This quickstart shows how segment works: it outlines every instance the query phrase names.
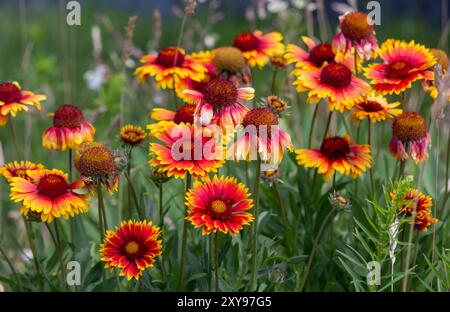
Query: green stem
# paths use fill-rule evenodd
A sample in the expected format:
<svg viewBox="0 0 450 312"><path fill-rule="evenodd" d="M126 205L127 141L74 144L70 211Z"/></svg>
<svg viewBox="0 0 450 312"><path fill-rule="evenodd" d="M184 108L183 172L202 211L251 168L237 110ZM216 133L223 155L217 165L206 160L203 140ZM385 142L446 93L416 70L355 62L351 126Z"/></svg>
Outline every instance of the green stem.
<svg viewBox="0 0 450 312"><path fill-rule="evenodd" d="M139 291L141 292L145 292L144 284L143 283L142 279L143 278L139 279Z"/></svg>
<svg viewBox="0 0 450 312"><path fill-rule="evenodd" d="M278 70L276 67L273 71L271 87L271 91L272 95L277 95L276 90L276 78Z"/></svg>
<svg viewBox="0 0 450 312"><path fill-rule="evenodd" d="M282 221L286 232L288 229L288 225L287 216L285 208L283 199L282 199L279 191L277 186L277 182L275 182L274 181L273 186L274 191L279 203L280 217L281 215Z"/></svg>
<svg viewBox="0 0 450 312"><path fill-rule="evenodd" d="M298 287L299 292L303 291L305 285L309 275L311 268L312 262L315 256L319 241L326 224L331 217L335 211L335 208L332 208L323 220L318 232L313 242L311 252L309 256L308 261L305 267L303 277Z"/></svg>
<svg viewBox="0 0 450 312"><path fill-rule="evenodd" d="M164 224L163 201L163 183L159 183L158 187L159 189L159 222L161 237L162 244L164 247L164 228L163 230ZM165 280L165 276L166 276L163 254L161 252L160 260L161 272L163 280Z"/></svg>
<svg viewBox="0 0 450 312"><path fill-rule="evenodd" d="M333 113L333 111L330 111L329 114L327 121L326 127L324 133L322 142L323 141L327 138L328 132L330 126Z"/></svg>
<svg viewBox="0 0 450 312"><path fill-rule="evenodd" d="M56 219L54 222L55 234L53 237L50 227L47 225L49 231L53 239L55 246L56 252L57 252L60 264L60 268L62 277L62 281L65 289L67 287L66 280L65 280L67 275L66 270L64 263L63 255L62 251L60 234L59 231L58 226L58 222Z"/></svg>
<svg viewBox="0 0 450 312"><path fill-rule="evenodd" d="M37 258L37 254L36 249L34 243L34 235L32 231L32 229L29 223L26 219L25 217L23 218L25 225L26 233L30 247L32 254L33 260L40 285L42 286L42 273L40 267L39 262Z"/></svg>
<svg viewBox="0 0 450 312"><path fill-rule="evenodd" d="M187 240L187 236L188 222L184 217L183 227L182 238L181 255L181 259L179 259L180 263L180 273L179 277L178 288L177 290L179 291L183 288L185 271L186 262ZM192 179L192 178L190 174L188 173L186 177L186 187L185 196L191 187ZM187 207L185 207L186 212L185 213L186 215L187 211Z"/></svg>
<svg viewBox="0 0 450 312"><path fill-rule="evenodd" d="M371 189L372 195L374 195L375 189L374 179L373 174L373 166L371 166L369 171L370 179ZM371 122L369 118L367 119L368 123L368 144L371 148ZM373 156L373 152L372 150L372 154Z"/></svg>
<svg viewBox="0 0 450 312"><path fill-rule="evenodd" d="M219 254L218 249L219 251L218 244L218 235L219 231L217 229L214 235L214 258L215 269L214 267L215 275L215 291L218 292L219 292Z"/></svg>
<svg viewBox="0 0 450 312"><path fill-rule="evenodd" d="M6 253L2 248L0 244L0 252L3 256L12 273L13 276L20 291L22 291L23 290L22 285L19 278L17 273L12 263L8 257Z"/></svg>
<svg viewBox="0 0 450 312"><path fill-rule="evenodd" d="M19 160L21 158L20 155L20 151L18 145L16 133L14 126L11 119L7 122L9 125L9 126L13 143L15 152L16 159Z"/></svg>
<svg viewBox="0 0 450 312"><path fill-rule="evenodd" d="M252 260L251 267L250 290L254 292L257 288L257 252L258 230L259 204L259 189L261 170L261 159L258 153L256 168L256 174L254 184L254 221L253 225L252 248Z"/></svg>
<svg viewBox="0 0 450 312"><path fill-rule="evenodd" d="M130 183L131 178L128 181L127 203L128 205L128 218L130 219L132 218L131 199L131 195L132 192L131 187L131 181ZM131 177L130 173L131 173L131 162L132 152L132 148L131 148L128 154L128 159L126 171L128 177Z"/></svg>
<svg viewBox="0 0 450 312"><path fill-rule="evenodd" d="M128 174L129 173L124 173L131 191L132 196L135 203L136 208L138 215L141 220L145 218L144 214L143 216L142 213L142 212L137 195L134 187Z"/></svg>
<svg viewBox="0 0 450 312"><path fill-rule="evenodd" d="M308 149L310 149L311 148L313 132L314 127L316 118L318 113L319 104L318 102L315 106L315 107L311 124L310 129L308 143Z"/></svg>
<svg viewBox="0 0 450 312"><path fill-rule="evenodd" d="M446 158L446 159L445 182L445 189L443 201L441 208L439 212L439 219L442 220L444 216L444 214L445 206L450 194L449 193L448 183L449 179L450 151L450 132L449 134L447 145Z"/></svg>
<svg viewBox="0 0 450 312"><path fill-rule="evenodd" d="M98 208L99 221L100 237L100 243L104 242L103 241L103 237L105 232L106 225L105 227L104 220L105 219L103 216L103 201L102 186L100 182L98 182L97 184L97 188Z"/></svg>

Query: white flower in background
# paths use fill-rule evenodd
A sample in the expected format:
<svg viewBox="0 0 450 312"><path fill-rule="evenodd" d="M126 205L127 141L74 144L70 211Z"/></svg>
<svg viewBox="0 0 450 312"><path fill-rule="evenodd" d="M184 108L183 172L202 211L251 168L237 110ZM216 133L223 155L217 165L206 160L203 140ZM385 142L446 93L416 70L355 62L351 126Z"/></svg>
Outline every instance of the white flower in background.
<svg viewBox="0 0 450 312"><path fill-rule="evenodd" d="M105 83L109 74L109 69L106 65L102 64L97 64L94 70L89 71L84 74L84 78L87 84L87 87L91 90L98 90L101 86L101 85Z"/></svg>
<svg viewBox="0 0 450 312"><path fill-rule="evenodd" d="M349 12L358 11L358 9L357 2L354 0L348 0L347 3L333 2L331 5L332 10L340 14L341 15L345 14Z"/></svg>
<svg viewBox="0 0 450 312"><path fill-rule="evenodd" d="M204 37L204 43L207 49L208 48L213 48L216 44L218 37L218 35L216 34L209 34Z"/></svg>
<svg viewBox="0 0 450 312"><path fill-rule="evenodd" d="M299 9L304 9L306 6L307 5L307 1L305 0L291 0L292 5L296 8Z"/></svg>
<svg viewBox="0 0 450 312"><path fill-rule="evenodd" d="M33 254L30 248L25 248L21 250L20 257L22 261L27 262L31 261L33 258Z"/></svg>
<svg viewBox="0 0 450 312"><path fill-rule="evenodd" d="M281 0L268 0L267 5L267 11L269 11L271 13L278 13L284 11L289 7L289 3L287 1Z"/></svg>

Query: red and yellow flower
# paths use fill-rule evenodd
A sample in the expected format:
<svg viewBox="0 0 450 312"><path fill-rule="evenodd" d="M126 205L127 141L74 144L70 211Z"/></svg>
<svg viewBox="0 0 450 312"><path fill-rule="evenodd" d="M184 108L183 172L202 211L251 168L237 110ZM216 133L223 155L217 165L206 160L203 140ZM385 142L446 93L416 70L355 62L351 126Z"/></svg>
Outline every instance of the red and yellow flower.
<svg viewBox="0 0 450 312"><path fill-rule="evenodd" d="M22 161L24 160L20 161L20 162L16 161L6 164L1 168L0 169L0 175L4 177L8 183L12 182L12 178L15 177L20 177L27 180L31 180L27 172L30 171L44 169L45 167L41 164L36 164L30 161Z"/></svg>
<svg viewBox="0 0 450 312"><path fill-rule="evenodd" d="M396 200L396 192L391 193L392 201L398 200L401 204L399 208L399 212L407 216L415 216L414 220L409 224L414 224L416 229L422 232L427 232L428 228L432 225L439 221L438 219L432 217L432 212L430 207L432 206L432 197L424 194L416 189L409 189L402 198Z"/></svg>
<svg viewBox="0 0 450 312"><path fill-rule="evenodd" d="M258 30L252 33L242 33L236 36L233 43L233 46L241 50L249 66L253 67L257 66L261 68L269 62L271 56L283 53L284 49L283 42L282 44L283 36L277 32L272 32L265 34Z"/></svg>
<svg viewBox="0 0 450 312"><path fill-rule="evenodd" d="M239 128L237 141L229 148L229 153L234 156L236 160L244 160L249 161L257 159L258 155L262 161L274 164L281 163L283 156L283 147L286 147L290 152L294 151L289 134L280 128L278 118L269 107L264 107L251 109L245 116L242 123L242 127ZM243 130L242 134L239 130Z"/></svg>
<svg viewBox="0 0 450 312"><path fill-rule="evenodd" d="M72 149L84 142L93 141L95 132L95 128L92 124L85 120L82 111L76 106L68 104L64 104L56 110L55 114L51 114L53 117L53 126L45 130L42 139L43 146L49 149L60 150Z"/></svg>
<svg viewBox="0 0 450 312"><path fill-rule="evenodd" d="M159 54L150 55L146 55L141 58L141 63L145 64L136 69L134 73L142 83L150 76L154 77L157 87L165 89L167 88L172 89L179 79L189 78L195 81L201 81L204 77L207 70L205 66L195 57L186 54L183 49L174 47L168 47L159 51Z"/></svg>
<svg viewBox="0 0 450 312"><path fill-rule="evenodd" d="M118 188L119 178L118 170L115 163L115 157L111 150L103 144L95 142L83 142L76 150L74 160L74 164L80 173L82 178L89 190L93 191L93 187L99 184L102 184L108 192L117 191Z"/></svg>
<svg viewBox="0 0 450 312"><path fill-rule="evenodd" d="M120 133L120 137L122 142L130 146L134 146L138 145L143 142L147 135L144 129L140 127L132 125L126 125L121 128Z"/></svg>
<svg viewBox="0 0 450 312"><path fill-rule="evenodd" d="M399 40L389 39L382 44L378 55L384 60L384 63L378 63L370 64L365 70L365 76L370 80L374 90L379 93L386 94L399 94L412 86L413 82L420 79L429 80L434 80L434 73L430 69L436 62L436 60L431 52L422 45L417 44L413 41L408 43Z"/></svg>
<svg viewBox="0 0 450 312"><path fill-rule="evenodd" d="M0 126L3 126L7 123L9 116L16 117L17 113L24 111L28 111L29 107L36 107L39 111L41 108L40 101L46 100L46 96L41 94L36 94L30 91L22 90L20 86L17 82L5 82L0 84Z"/></svg>
<svg viewBox="0 0 450 312"><path fill-rule="evenodd" d="M186 205L188 209L188 213L186 219L192 223L197 228L202 227L202 235L214 233L218 230L226 234L229 232L235 236L242 229L244 225L249 225L254 219L251 213L247 212L253 206L248 189L241 183L237 183L236 178L227 177L214 175L212 179L207 178L203 182L195 181L193 186L186 195Z"/></svg>
<svg viewBox="0 0 450 312"><path fill-rule="evenodd" d="M354 178L358 178L366 169L371 167L371 162L372 160L370 146L366 144L360 145L352 141L348 135L342 136L328 136L322 143L320 149L300 149L296 150L296 157L298 164L307 167L317 168L317 172L324 175L324 179L328 180L336 171L342 174L348 175Z"/></svg>
<svg viewBox="0 0 450 312"><path fill-rule="evenodd" d="M395 159L404 161L410 157L414 160L415 163L419 163L428 159L429 155L427 149L430 144L431 146L431 138L427 130L427 127L425 119L417 113L404 111L402 114L396 117L392 125L392 129L393 137L390 142L390 151Z"/></svg>
<svg viewBox="0 0 450 312"><path fill-rule="evenodd" d="M157 226L153 226L151 221L131 221L122 221L119 228L117 226L115 231L108 230L105 234L104 242L101 246L100 251L101 261L107 262L104 267L112 270L116 268L120 270L119 275L124 277L128 280L134 279L137 280L142 276L142 272L146 269L152 267L156 257L161 256L162 246L162 241L158 239L161 230Z"/></svg>
<svg viewBox="0 0 450 312"><path fill-rule="evenodd" d="M215 129L214 125L202 127L195 127L190 124L183 123L177 124L173 123L163 128L161 132L157 133L155 136L161 143L154 142L150 143L150 159L149 164L153 167L158 167L170 177L183 178L188 174L196 178L205 176L210 172L217 172L217 168L221 167L224 162L224 149L221 129Z"/></svg>
<svg viewBox="0 0 450 312"><path fill-rule="evenodd" d="M192 90L184 90L183 93L193 102L197 104L195 115L198 117L202 125L207 125L214 122L223 128L234 128L241 123L243 118L248 111L248 108L244 105L238 102L238 100L243 100L247 101L253 99L255 90L249 87L238 88L233 82L222 78L214 78L208 82L204 88L203 92Z"/></svg>
<svg viewBox="0 0 450 312"><path fill-rule="evenodd" d="M194 113L196 108L196 104L187 103L182 106L175 111L173 111L163 108L153 108L150 117L155 120L159 122L147 125L147 129L149 130L151 136L156 136L164 127L173 123L178 124L183 123L192 125L194 122Z"/></svg>
<svg viewBox="0 0 450 312"><path fill-rule="evenodd" d="M402 109L396 107L400 106L400 102L388 103L386 98L384 96L375 94L376 93L370 93L365 97L364 101L360 102L356 104L350 118L357 123L367 118L374 123L386 120L391 121L395 117L402 113Z"/></svg>
<svg viewBox="0 0 450 312"><path fill-rule="evenodd" d="M340 23L340 31L333 39L332 43L333 49L336 53L339 52L347 53L355 49L360 57L365 60L376 57L378 48L378 44L375 35L374 27L368 20L367 14L360 12L349 12L339 17Z"/></svg>
<svg viewBox="0 0 450 312"><path fill-rule="evenodd" d="M335 58L335 62L330 63L326 63L320 68L299 69L296 73L297 77L294 83L298 92L302 92L309 91L308 98L311 102L317 103L322 99L328 99L328 102L330 110L336 110L343 112L352 108L357 102L362 102L370 87L366 82L354 75L355 69L355 65L353 57L349 54L337 54Z"/></svg>
<svg viewBox="0 0 450 312"><path fill-rule="evenodd" d="M329 64L334 62L335 56L331 45L327 43L317 43L312 39L306 36L302 36L302 40L308 48L310 52L308 52L294 44L289 44L287 47L286 57L289 63L294 63L296 67L301 69L316 68L321 68L325 64ZM291 74L296 75L295 71Z"/></svg>
<svg viewBox="0 0 450 312"><path fill-rule="evenodd" d="M16 202L22 202L21 214L26 216L31 213L34 217L39 214L41 221L50 223L56 218L64 217L66 219L78 214L87 212L88 208L87 195L74 192L83 188L84 184L82 180L78 179L72 183L68 183L68 175L60 170L54 169L40 169L36 170L27 170L27 178L19 177L12 177L10 184L11 188L10 199Z"/></svg>

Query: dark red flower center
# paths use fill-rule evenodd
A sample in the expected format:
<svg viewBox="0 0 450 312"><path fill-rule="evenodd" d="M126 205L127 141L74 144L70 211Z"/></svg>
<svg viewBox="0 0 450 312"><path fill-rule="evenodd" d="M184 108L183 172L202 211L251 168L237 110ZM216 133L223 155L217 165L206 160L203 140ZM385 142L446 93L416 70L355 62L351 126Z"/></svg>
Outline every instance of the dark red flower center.
<svg viewBox="0 0 450 312"><path fill-rule="evenodd" d="M76 128L80 126L84 121L84 117L82 111L76 106L68 104L64 104L55 112L53 120L53 126L60 128L64 127L67 128Z"/></svg>
<svg viewBox="0 0 450 312"><path fill-rule="evenodd" d="M160 50L160 51L156 60L157 64L158 64L164 67L174 67L172 66L180 67L183 65L185 58L183 52L175 47L170 47Z"/></svg>
<svg viewBox="0 0 450 312"><path fill-rule="evenodd" d="M336 63L331 63L323 68L320 77L321 83L340 89L344 88L350 85L352 77L351 69L342 64Z"/></svg>
<svg viewBox="0 0 450 312"><path fill-rule="evenodd" d="M426 123L424 118L415 112L404 112L394 120L392 127L393 131L393 135L399 139L403 142L418 140L422 138L426 135L427 129Z"/></svg>
<svg viewBox="0 0 450 312"><path fill-rule="evenodd" d="M50 198L55 199L67 193L69 188L67 183L65 179L61 176L56 174L48 174L40 179L39 183L37 187L39 194Z"/></svg>
<svg viewBox="0 0 450 312"><path fill-rule="evenodd" d="M412 67L409 63L405 61L399 60L400 61L395 61L388 66L385 73L387 78L396 79L402 79L407 77Z"/></svg>
<svg viewBox="0 0 450 312"><path fill-rule="evenodd" d="M17 102L21 100L22 96L20 89L14 84L9 82L5 82L7 83L1 83L0 86L0 101L1 101L7 104Z"/></svg>
<svg viewBox="0 0 450 312"><path fill-rule="evenodd" d="M360 103L359 106L366 112L376 112L383 111L384 109L382 105L375 101L365 101L367 102Z"/></svg>
<svg viewBox="0 0 450 312"><path fill-rule="evenodd" d="M252 33L244 33L237 35L234 40L233 46L239 49L244 52L248 51L255 50L257 49L260 43L259 39Z"/></svg>
<svg viewBox="0 0 450 312"><path fill-rule="evenodd" d="M348 142L344 138L336 136L332 137L329 137L324 140L320 148L320 152L324 155L329 159L334 161L335 160L343 158L347 156L350 152L350 148Z"/></svg>
<svg viewBox="0 0 450 312"><path fill-rule="evenodd" d="M220 78L215 78L208 82L204 89L204 96L205 102L209 103L214 106L215 109L219 110L233 104L237 102L238 96L238 91L234 83L230 81Z"/></svg>
<svg viewBox="0 0 450 312"><path fill-rule="evenodd" d="M373 34L373 25L368 24L368 17L365 13L359 12L353 12L346 15L343 20L341 24L341 29L344 36L352 40L358 41L370 38Z"/></svg>
<svg viewBox="0 0 450 312"><path fill-rule="evenodd" d="M314 63L317 67L321 67L325 62L330 63L334 62L335 55L330 44L323 43L316 46L310 51L309 60L310 62Z"/></svg>
<svg viewBox="0 0 450 312"><path fill-rule="evenodd" d="M178 109L175 115L174 122L177 124L182 123L180 122L193 124L194 117L194 113L196 106L195 104L186 104L184 105Z"/></svg>

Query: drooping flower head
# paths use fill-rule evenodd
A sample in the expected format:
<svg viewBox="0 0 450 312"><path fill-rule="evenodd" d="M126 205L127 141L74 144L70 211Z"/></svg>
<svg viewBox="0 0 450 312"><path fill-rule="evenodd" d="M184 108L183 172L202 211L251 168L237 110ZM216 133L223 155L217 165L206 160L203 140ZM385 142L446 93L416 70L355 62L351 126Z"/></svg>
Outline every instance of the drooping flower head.
<svg viewBox="0 0 450 312"><path fill-rule="evenodd" d="M46 168L41 164L36 164L30 161L22 161L24 160L20 161L20 162L16 161L6 164L1 168L0 169L0 175L4 177L8 183L11 183L13 177L19 177L23 178L27 180L31 180L27 173L29 171L37 170Z"/></svg>
<svg viewBox="0 0 450 312"><path fill-rule="evenodd" d="M353 57L349 54L338 54L335 58L335 62L328 63L324 63L321 68L313 68L299 69L295 71L297 78L294 82L297 92L309 91L308 98L311 102L317 103L322 99L327 99L330 110L336 110L343 112L350 109L358 102L363 101L365 96L371 87L364 81L354 75L355 65Z"/></svg>
<svg viewBox="0 0 450 312"><path fill-rule="evenodd" d="M341 52L346 53L355 48L360 58L367 60L376 57L378 48L377 39L376 41L374 28L366 14L361 12L350 12L339 17L340 23L340 31L333 39L332 45L335 52Z"/></svg>
<svg viewBox="0 0 450 312"><path fill-rule="evenodd" d="M389 39L382 44L380 49L379 56L383 59L384 63L378 63L370 64L365 70L365 76L370 79L375 91L384 94L399 94L412 86L413 82L421 79L430 80L434 79L434 73L429 69L437 62L431 52L422 45L417 44L413 41L408 43L399 40Z"/></svg>
<svg viewBox="0 0 450 312"><path fill-rule="evenodd" d="M245 225L249 225L254 219L251 213L246 212L253 207L249 191L242 183L238 183L235 178L214 175L212 179L207 178L203 182L195 181L193 186L186 195L186 205L188 209L187 220L191 221L195 228L202 227L202 235L214 233L218 230L226 234L229 232L234 235L238 233Z"/></svg>
<svg viewBox="0 0 450 312"><path fill-rule="evenodd" d="M80 194L74 191L84 188L83 180L79 179L69 184L67 174L57 169L39 169L37 170L27 170L27 178L17 177L12 177L10 182L11 190L10 196L11 200L22 203L21 214L27 217L30 213L33 217L39 216L42 222L46 222L50 223L56 218L64 217L66 219L78 214L87 212L88 209L87 194Z"/></svg>
<svg viewBox="0 0 450 312"><path fill-rule="evenodd" d="M161 255L162 245L162 241L158 239L161 230L157 226L153 226L151 221L131 221L122 221L119 228L117 226L115 231L108 230L105 234L104 242L101 246L100 251L101 261L107 262L104 267L113 269L117 268L120 270L119 275L124 277L128 280L134 279L139 280L144 270L153 266L155 258Z"/></svg>
<svg viewBox="0 0 450 312"><path fill-rule="evenodd" d="M321 68L325 64L329 64L333 62L335 58L336 54L334 53L331 45L327 43L318 43L314 40L303 35L302 40L305 43L309 50L308 52L294 44L288 44L287 49L286 57L289 63L294 63L296 68L304 69L311 68ZM291 74L296 75L295 71Z"/></svg>
<svg viewBox="0 0 450 312"><path fill-rule="evenodd" d="M427 232L428 228L434 224L439 220L432 217L432 212L430 207L432 206L432 197L424 194L416 189L410 189L404 194L403 198L397 199L401 204L399 208L399 212L407 216L415 216L415 220L411 221L411 224L414 224L416 229L422 232ZM396 200L396 193L392 191L391 195L392 201Z"/></svg>
<svg viewBox="0 0 450 312"><path fill-rule="evenodd" d="M248 109L246 106L238 102L238 100L251 100L254 96L254 89L249 87L239 88L231 81L219 77L209 81L202 92L191 90L184 90L183 93L193 101L197 106L195 114L199 119L202 125L207 125L211 123L215 123L224 128L230 127L233 128L240 124Z"/></svg>
<svg viewBox="0 0 450 312"><path fill-rule="evenodd" d="M294 151L289 134L280 128L278 118L269 107L261 107L250 110L245 116L243 120L242 125L238 131L238 137L236 142L229 148L229 154L234 155L236 160L245 160L247 161L256 160L258 156L265 162L273 164L277 164L281 162L283 155L283 147L287 148L290 152Z"/></svg>
<svg viewBox="0 0 450 312"><path fill-rule="evenodd" d="M60 150L72 149L84 142L93 141L95 132L95 128L92 124L85 120L82 112L76 105L64 104L56 110L57 111L53 114L53 126L45 130L42 139L43 146L49 149Z"/></svg>
<svg viewBox="0 0 450 312"><path fill-rule="evenodd" d="M157 87L164 89L168 88L170 89L174 88L174 80L183 79L188 77L196 81L201 81L204 77L206 70L205 66L191 56L186 54L183 49L174 47L168 47L159 51L159 54L146 55L141 58L141 63L145 64L136 69L134 73L142 83L150 76L154 77Z"/></svg>
<svg viewBox="0 0 450 312"><path fill-rule="evenodd" d="M150 131L150 135L155 136L162 131L165 125L170 125L173 123L178 124L182 123L189 124L194 124L194 113L196 108L196 104L186 103L175 111L173 111L163 108L153 108L150 117L158 122L147 125L147 129Z"/></svg>
<svg viewBox="0 0 450 312"><path fill-rule="evenodd" d="M179 124L172 123L165 127L158 133L155 136L161 143L155 142L150 143L150 159L149 164L153 167L157 167L169 177L184 178L188 173L194 178L206 176L209 172L217 172L217 168L221 167L224 162L224 155L223 138L218 137L223 133L216 131L214 125L202 127L195 127L190 124L181 123Z"/></svg>
<svg viewBox="0 0 450 312"><path fill-rule="evenodd" d="M326 181L337 171L341 174L349 175L354 178L358 178L366 169L371 167L371 159L372 161L370 146L366 144L360 145L352 141L348 135L342 136L329 136L325 138L320 147L320 149L300 149L296 150L296 158L299 165L311 168L317 168L319 174L323 174Z"/></svg>
<svg viewBox="0 0 450 312"><path fill-rule="evenodd" d="M126 125L122 127L120 131L120 135L121 141L125 144L130 146L134 146L138 145L143 142L147 135L146 134L145 130L140 127L132 125Z"/></svg>
<svg viewBox="0 0 450 312"><path fill-rule="evenodd" d="M213 60L216 68L219 73L223 73L234 74L239 73L243 70L245 63L245 59L242 53L238 48L234 47L220 47L215 50Z"/></svg>
<svg viewBox="0 0 450 312"><path fill-rule="evenodd" d="M400 104L400 102L388 103L386 98L384 96L373 93L369 93L362 102L357 102L350 118L357 123L367 118L374 123L386 120L391 121L395 117L402 113L402 109L397 108Z"/></svg>
<svg viewBox="0 0 450 312"><path fill-rule="evenodd" d="M390 151L395 159L404 161L410 157L417 163L428 159L429 155L428 154L427 148L431 143L431 138L427 130L427 127L425 119L417 113L405 111L395 119L392 125L392 129L393 137L390 142Z"/></svg>
<svg viewBox="0 0 450 312"><path fill-rule="evenodd" d="M439 94L439 91L436 85L435 80L439 81L446 75L449 64L449 60L448 56L446 52L440 49L430 49L430 53L435 57L437 61L435 65L429 69L434 70L435 74L435 79L431 80L423 79L422 81L422 85L425 91L430 94L433 100L436 100ZM438 70L434 68L439 64L441 68L440 75ZM450 90L447 90L448 98L448 102L450 102Z"/></svg>
<svg viewBox="0 0 450 312"><path fill-rule="evenodd" d="M112 152L108 147L100 143L94 142L85 142L77 148L74 160L75 167L77 168L80 173L83 180L89 189L93 191L93 187L99 183L106 187L108 192L117 191L119 179L118 171L116 167L114 154Z"/></svg>
<svg viewBox="0 0 450 312"><path fill-rule="evenodd" d="M277 54L282 54L284 47L282 43L283 37L279 32L273 32L265 34L258 30L252 33L242 33L236 36L233 43L233 46L241 50L243 55L251 68L257 66L261 68L268 63L271 56Z"/></svg>
<svg viewBox="0 0 450 312"><path fill-rule="evenodd" d="M4 126L7 122L9 116L16 117L17 113L24 111L28 111L29 107L36 107L39 111L41 108L40 101L46 100L46 96L41 94L35 94L30 91L22 90L20 86L17 82L5 82L0 84L0 126Z"/></svg>

